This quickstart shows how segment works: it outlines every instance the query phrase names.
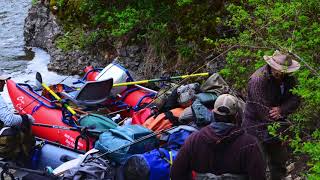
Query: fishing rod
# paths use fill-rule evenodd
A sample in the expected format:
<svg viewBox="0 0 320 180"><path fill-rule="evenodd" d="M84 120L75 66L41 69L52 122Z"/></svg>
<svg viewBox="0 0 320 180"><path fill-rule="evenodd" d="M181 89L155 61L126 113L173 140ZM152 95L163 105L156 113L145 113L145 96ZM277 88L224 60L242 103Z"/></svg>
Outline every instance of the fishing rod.
<svg viewBox="0 0 320 180"><path fill-rule="evenodd" d="M42 138L36 136L35 139L38 141L40 141L44 143L45 144L50 144L56 146L60 148L63 148L80 154L85 154L86 152L86 151L75 149L59 143L57 142L52 141Z"/></svg>
<svg viewBox="0 0 320 180"><path fill-rule="evenodd" d="M113 84L113 87L125 86L132 85L143 84L156 82L169 81L173 80L184 79L188 78L195 77L209 76L211 74L207 73L198 73L196 74L192 74L186 75L176 76L165 78L159 78L147 80L143 80L131 82L127 82L123 83Z"/></svg>
<svg viewBox="0 0 320 180"><path fill-rule="evenodd" d="M90 127L81 126L73 127L60 126L56 125L43 124L39 123L34 123L32 124L33 126L44 127L58 129L64 130L68 130L75 131L79 132L84 130L90 133L95 133L100 134L104 132L102 131L92 129L90 129Z"/></svg>
<svg viewBox="0 0 320 180"><path fill-rule="evenodd" d="M296 54L290 51L289 52L289 53L304 63L315 75L320 76L320 74L316 71L318 70L316 70L309 65L304 59L300 57Z"/></svg>

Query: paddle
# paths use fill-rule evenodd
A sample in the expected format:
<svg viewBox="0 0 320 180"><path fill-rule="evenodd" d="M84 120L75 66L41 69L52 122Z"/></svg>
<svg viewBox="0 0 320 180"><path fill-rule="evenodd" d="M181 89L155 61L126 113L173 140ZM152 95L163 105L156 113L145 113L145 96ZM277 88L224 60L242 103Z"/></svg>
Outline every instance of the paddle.
<svg viewBox="0 0 320 180"><path fill-rule="evenodd" d="M77 116L77 114L68 104L64 103L60 97L53 91L44 83L43 83L41 74L38 71L36 74L36 79L42 86L43 87L57 100L62 104L63 104L63 105L72 115Z"/></svg>
<svg viewBox="0 0 320 180"><path fill-rule="evenodd" d="M165 78L159 78L147 80L143 80L131 82L127 82L123 83L113 84L113 87L126 86L131 85L144 84L154 82L168 81L173 80L189 78L194 77L204 76L208 76L211 74L207 73L196 73L198 74L193 74L187 75L177 76Z"/></svg>

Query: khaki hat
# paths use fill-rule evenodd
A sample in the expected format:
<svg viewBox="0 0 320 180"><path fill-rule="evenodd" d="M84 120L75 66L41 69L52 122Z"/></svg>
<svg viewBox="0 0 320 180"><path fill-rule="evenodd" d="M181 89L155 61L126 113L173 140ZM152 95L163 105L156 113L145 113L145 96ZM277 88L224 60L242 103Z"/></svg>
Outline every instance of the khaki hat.
<svg viewBox="0 0 320 180"><path fill-rule="evenodd" d="M5 81L9 79L10 79L10 77L5 75L0 75L0 81Z"/></svg>
<svg viewBox="0 0 320 180"><path fill-rule="evenodd" d="M233 115L237 113L238 107L238 99L235 97L229 94L221 94L216 100L214 106L213 112L214 112L220 115Z"/></svg>
<svg viewBox="0 0 320 180"><path fill-rule="evenodd" d="M300 67L300 63L292 59L294 58L288 54L281 53L280 51L276 50L272 56L263 56L264 60L273 68L281 72L286 73L290 73L295 71L299 69Z"/></svg>

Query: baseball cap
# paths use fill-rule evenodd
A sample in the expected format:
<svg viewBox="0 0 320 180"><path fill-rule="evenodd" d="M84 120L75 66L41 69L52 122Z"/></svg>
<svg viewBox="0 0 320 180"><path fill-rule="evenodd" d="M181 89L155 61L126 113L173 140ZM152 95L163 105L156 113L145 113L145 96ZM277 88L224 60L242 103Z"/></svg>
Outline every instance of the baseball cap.
<svg viewBox="0 0 320 180"><path fill-rule="evenodd" d="M232 115L236 114L238 107L237 98L229 94L221 94L216 100L214 106L213 112L214 112L220 115Z"/></svg>

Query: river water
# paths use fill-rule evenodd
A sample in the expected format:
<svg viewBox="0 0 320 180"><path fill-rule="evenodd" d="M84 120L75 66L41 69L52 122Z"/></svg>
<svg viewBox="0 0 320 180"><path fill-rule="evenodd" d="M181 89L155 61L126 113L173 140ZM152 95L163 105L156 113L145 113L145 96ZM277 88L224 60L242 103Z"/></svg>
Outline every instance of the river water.
<svg viewBox="0 0 320 180"><path fill-rule="evenodd" d="M50 56L46 52L41 49L34 47L26 47L23 34L24 21L27 15L28 11L32 4L31 0L0 0L0 75L7 75L17 82L35 84L35 75L37 71L41 73L43 78L43 81L48 84L61 83L59 82L64 81L62 83L70 84L78 77L71 77L63 76L59 75L54 72L48 72L47 65L50 61ZM4 96L7 101L10 102L8 95L5 88Z"/></svg>

